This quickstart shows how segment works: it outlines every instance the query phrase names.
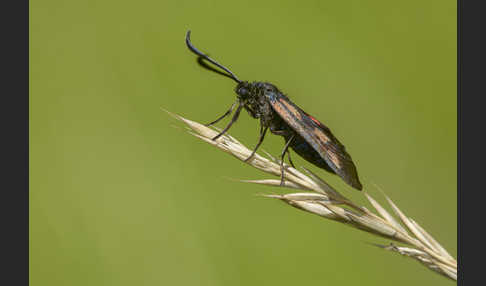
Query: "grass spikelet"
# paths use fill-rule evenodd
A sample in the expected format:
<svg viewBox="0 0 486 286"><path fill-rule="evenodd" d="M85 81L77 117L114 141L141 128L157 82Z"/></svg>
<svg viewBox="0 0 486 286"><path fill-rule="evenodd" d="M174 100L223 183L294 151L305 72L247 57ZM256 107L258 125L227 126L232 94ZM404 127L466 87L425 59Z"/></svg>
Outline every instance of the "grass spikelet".
<svg viewBox="0 0 486 286"><path fill-rule="evenodd" d="M396 216L396 219L368 193L362 192L377 213L372 212L365 207L356 204L347 198L317 175L304 168L304 173L284 163L285 173L285 183L283 187L302 192L279 195L262 195L265 197L279 200L298 209L317 215L324 218L342 223L359 230L368 232L375 235L403 245L399 246L392 243L385 245L373 244L378 247L414 259L429 269L452 280L457 281L457 261L428 233L412 219L408 217L386 196L384 196ZM270 175L280 177L280 166L278 161L267 153L268 159L256 153L252 159L247 162L243 161L253 152L230 135L224 135L213 141L213 137L218 134L216 130L167 111L172 116L181 121L189 128L188 132L196 137L225 152L230 154L239 160ZM262 180L240 180L243 182L273 186L280 186L280 179L266 179Z"/></svg>

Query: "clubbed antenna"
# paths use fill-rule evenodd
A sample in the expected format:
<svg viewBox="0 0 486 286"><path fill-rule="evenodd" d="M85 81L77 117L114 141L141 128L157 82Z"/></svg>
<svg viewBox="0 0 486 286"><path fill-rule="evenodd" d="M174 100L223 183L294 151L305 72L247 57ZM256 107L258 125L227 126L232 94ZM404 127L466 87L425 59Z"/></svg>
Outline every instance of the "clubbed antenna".
<svg viewBox="0 0 486 286"><path fill-rule="evenodd" d="M193 45L190 40L190 35L191 31L189 30L188 29L186 36L186 43L189 50L199 56L199 61L198 59L199 64L205 68L215 72L231 78L237 82L238 84L242 81L237 78L235 74L228 69L222 65L218 63L205 54L200 51L195 47ZM202 60L206 60L208 61L227 72L228 74L223 73L209 66L203 62L202 61Z"/></svg>

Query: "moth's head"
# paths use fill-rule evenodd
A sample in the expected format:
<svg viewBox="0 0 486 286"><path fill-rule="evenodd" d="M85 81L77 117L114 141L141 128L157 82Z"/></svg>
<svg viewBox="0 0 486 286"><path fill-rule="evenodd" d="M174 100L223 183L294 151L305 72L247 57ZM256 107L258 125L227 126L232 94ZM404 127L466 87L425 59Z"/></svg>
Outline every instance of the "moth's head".
<svg viewBox="0 0 486 286"><path fill-rule="evenodd" d="M235 91L237 94L238 99L243 100L243 101L247 99L251 96L251 91L250 93L251 88L251 84L249 82L245 81L240 81L242 82L239 82L235 89Z"/></svg>

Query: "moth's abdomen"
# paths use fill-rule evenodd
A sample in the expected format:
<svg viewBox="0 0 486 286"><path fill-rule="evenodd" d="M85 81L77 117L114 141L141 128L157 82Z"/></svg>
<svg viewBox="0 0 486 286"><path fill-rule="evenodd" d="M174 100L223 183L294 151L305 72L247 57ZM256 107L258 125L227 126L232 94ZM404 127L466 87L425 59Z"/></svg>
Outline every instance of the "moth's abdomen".
<svg viewBox="0 0 486 286"><path fill-rule="evenodd" d="M314 148L308 143L299 135L295 132L295 136L290 145L291 149L292 149L300 156L309 162L316 166L334 174L335 174L334 170L333 170Z"/></svg>

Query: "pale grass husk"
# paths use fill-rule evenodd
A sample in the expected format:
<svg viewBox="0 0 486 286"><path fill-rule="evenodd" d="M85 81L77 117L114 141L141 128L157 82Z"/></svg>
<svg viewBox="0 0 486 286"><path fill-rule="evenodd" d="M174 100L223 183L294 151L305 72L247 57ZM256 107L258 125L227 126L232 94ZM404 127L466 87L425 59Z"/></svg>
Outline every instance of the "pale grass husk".
<svg viewBox="0 0 486 286"><path fill-rule="evenodd" d="M357 205L348 199L311 171L304 168L305 174L284 163L286 170L284 187L304 192L276 195L264 195L265 197L278 199L301 210L315 214L328 219L343 223L360 230L401 243L408 246L398 246L392 243L385 245L374 244L375 246L413 258L431 270L453 280L457 281L457 262L439 243L416 222L407 216L385 195L387 201L395 214L396 218L389 213L374 199L368 193L362 192L375 209L377 213L372 212L366 208ZM226 152L243 161L251 154L252 150L246 147L233 137L227 134L214 141L211 139L217 135L218 131L201 124L171 113L167 111L170 115L186 124L189 128L189 133L206 142ZM268 154L268 159L256 153L252 159L245 163L269 174L280 177L280 168L279 161ZM252 180L241 180L245 182L274 186L280 186L280 178L278 179Z"/></svg>

